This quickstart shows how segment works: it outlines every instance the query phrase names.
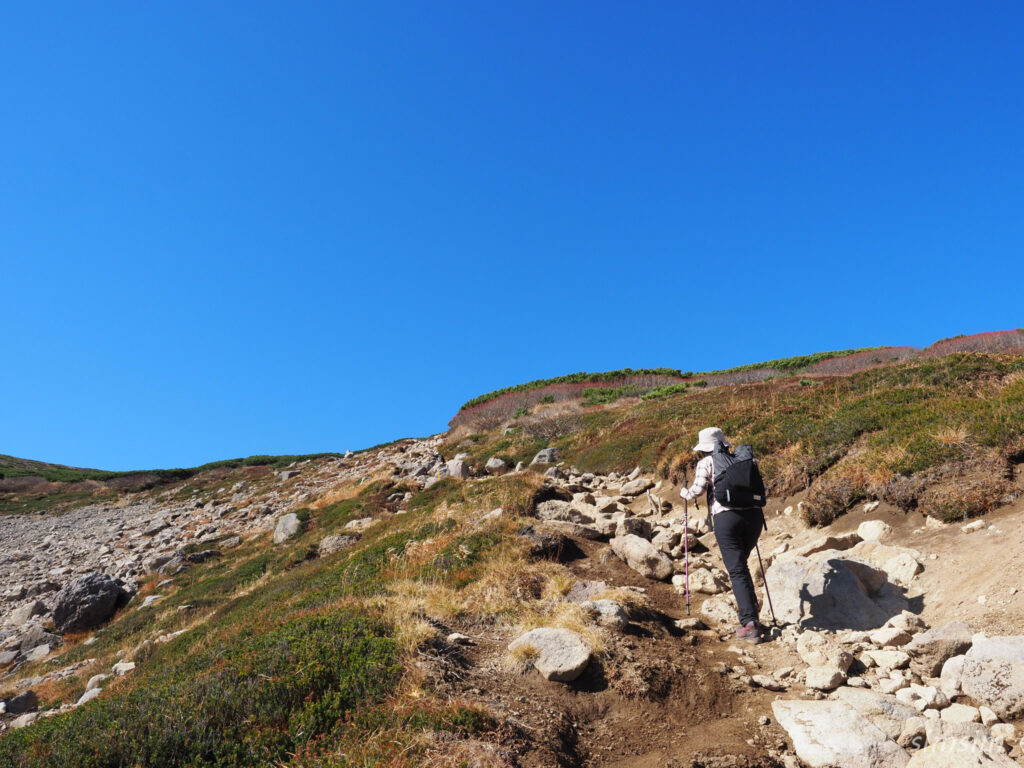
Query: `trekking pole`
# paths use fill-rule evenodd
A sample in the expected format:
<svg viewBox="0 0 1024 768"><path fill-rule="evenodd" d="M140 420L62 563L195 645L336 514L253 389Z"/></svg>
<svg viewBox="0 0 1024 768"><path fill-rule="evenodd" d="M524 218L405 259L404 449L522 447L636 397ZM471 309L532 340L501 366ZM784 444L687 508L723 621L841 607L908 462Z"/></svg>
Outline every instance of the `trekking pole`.
<svg viewBox="0 0 1024 768"><path fill-rule="evenodd" d="M685 577L685 590L686 612L690 616L690 602L689 579L688 554L688 540L689 536L688 519L688 500L684 498L684 543L685 563L684 567Z"/></svg>
<svg viewBox="0 0 1024 768"><path fill-rule="evenodd" d="M755 549L757 552L761 571L765 589L774 625L778 623L775 615L769 589L768 587L766 575L758 545L755 543Z"/></svg>

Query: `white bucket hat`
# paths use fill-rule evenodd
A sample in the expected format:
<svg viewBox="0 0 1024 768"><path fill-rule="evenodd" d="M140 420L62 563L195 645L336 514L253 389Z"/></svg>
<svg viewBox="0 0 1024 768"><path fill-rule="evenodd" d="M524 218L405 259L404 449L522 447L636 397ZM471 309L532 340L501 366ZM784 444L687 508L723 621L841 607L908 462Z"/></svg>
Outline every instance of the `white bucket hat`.
<svg viewBox="0 0 1024 768"><path fill-rule="evenodd" d="M725 438L721 429L717 427L710 427L700 431L698 444L694 446L693 451L713 452L718 444L723 444L727 449L731 447L729 443Z"/></svg>

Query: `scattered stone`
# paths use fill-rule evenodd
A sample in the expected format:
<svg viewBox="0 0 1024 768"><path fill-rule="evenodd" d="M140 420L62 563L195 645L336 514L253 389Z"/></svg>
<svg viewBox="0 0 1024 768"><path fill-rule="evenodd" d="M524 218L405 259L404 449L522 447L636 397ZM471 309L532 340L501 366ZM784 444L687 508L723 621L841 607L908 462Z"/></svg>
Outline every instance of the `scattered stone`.
<svg viewBox="0 0 1024 768"><path fill-rule="evenodd" d="M979 519L961 527L962 532L969 534L982 530L986 527L985 523Z"/></svg>
<svg viewBox="0 0 1024 768"><path fill-rule="evenodd" d="M464 459L456 458L446 463L448 474L451 478L463 479L467 479L471 477L471 471L468 464Z"/></svg>
<svg viewBox="0 0 1024 768"><path fill-rule="evenodd" d="M951 657L965 653L971 647L972 633L968 625L962 622L953 622L945 625L933 628L916 636L905 648L906 653L910 655L912 662L911 667L913 671L922 677L936 677L940 675L944 662Z"/></svg>
<svg viewBox="0 0 1024 768"><path fill-rule="evenodd" d="M86 690L89 690L101 687L102 683L110 677L105 674L97 674L90 678L86 685Z"/></svg>
<svg viewBox="0 0 1024 768"><path fill-rule="evenodd" d="M752 675L752 680L757 686L773 692L781 692L787 690L788 686L784 683L770 676L761 674Z"/></svg>
<svg viewBox="0 0 1024 768"><path fill-rule="evenodd" d="M98 688L87 689L76 702L75 706L81 706L90 701L98 697L101 693L101 689L97 687Z"/></svg>
<svg viewBox="0 0 1024 768"><path fill-rule="evenodd" d="M136 668L136 664L133 662L118 662L113 665L112 669L115 674L119 676L125 675L132 671Z"/></svg>
<svg viewBox="0 0 1024 768"><path fill-rule="evenodd" d="M871 643L881 648L896 647L902 646L909 642L913 639L911 634L904 630L893 627L885 627L875 631L868 636Z"/></svg>
<svg viewBox="0 0 1024 768"><path fill-rule="evenodd" d="M16 730L32 724L38 720L39 714L40 713L34 712L19 716L12 721L9 726L11 730Z"/></svg>
<svg viewBox="0 0 1024 768"><path fill-rule="evenodd" d="M947 697L951 699L962 693L961 682L963 667L966 656L960 655L947 659L942 668L940 676L940 688Z"/></svg>
<svg viewBox="0 0 1024 768"><path fill-rule="evenodd" d="M1004 720L1015 720L1024 716L1024 636L987 637L976 638L963 663L961 682L962 692L980 704L984 704Z"/></svg>
<svg viewBox="0 0 1024 768"><path fill-rule="evenodd" d="M830 698L844 703L856 710L891 739L896 739L900 734L906 720L919 715L915 709L898 701L895 697L867 689L841 687L831 694Z"/></svg>
<svg viewBox="0 0 1024 768"><path fill-rule="evenodd" d="M539 451L531 462L531 466L538 464L554 464L557 460L557 449L553 448L546 448Z"/></svg>
<svg viewBox="0 0 1024 768"><path fill-rule="evenodd" d="M956 723L981 722L981 714L978 708L960 703L953 703L941 711L941 720L948 722Z"/></svg>
<svg viewBox="0 0 1024 768"><path fill-rule="evenodd" d="M117 609L128 602L130 595L124 587L124 582L96 572L92 572L71 582L60 590L54 598L54 623L58 631L63 633L83 631L97 627L109 619Z"/></svg>
<svg viewBox="0 0 1024 768"><path fill-rule="evenodd" d="M812 768L904 768L908 754L881 730L851 706L841 701L826 700L814 701L787 701L777 700L772 703L775 719L791 738L797 757Z"/></svg>
<svg viewBox="0 0 1024 768"><path fill-rule="evenodd" d="M638 478L625 483L620 490L621 495L630 497L638 495L649 489L654 487L654 481L648 478Z"/></svg>
<svg viewBox="0 0 1024 768"><path fill-rule="evenodd" d="M38 661L48 656L51 651L51 646L47 644L43 644L38 646L37 646L28 652L25 656L25 660L28 662Z"/></svg>
<svg viewBox="0 0 1024 768"><path fill-rule="evenodd" d="M14 626L19 627L25 625L32 617L44 615L47 610L45 604L38 600L33 600L10 613L9 622Z"/></svg>
<svg viewBox="0 0 1024 768"><path fill-rule="evenodd" d="M888 536L891 532L891 527L883 521L879 520L870 520L862 523L858 526L857 533L862 540L869 541L879 541ZM869 512L874 510L868 510L864 509Z"/></svg>
<svg viewBox="0 0 1024 768"><path fill-rule="evenodd" d="M648 541L635 535L627 535L613 538L610 543L612 550L631 568L647 578L658 580L668 579L674 572L673 563L666 555L657 549Z"/></svg>
<svg viewBox="0 0 1024 768"><path fill-rule="evenodd" d="M474 643L469 636L457 632L453 632L446 637L446 641L450 644L457 645L470 645Z"/></svg>
<svg viewBox="0 0 1024 768"><path fill-rule="evenodd" d="M803 631L797 639L797 653L804 662L813 667L832 667L843 673L848 671L853 661L853 657L833 636L811 631Z"/></svg>
<svg viewBox="0 0 1024 768"><path fill-rule="evenodd" d="M37 696L33 690L28 690L12 698L6 702L6 706L7 714L14 715L18 715L35 709L38 705L38 700Z"/></svg>
<svg viewBox="0 0 1024 768"><path fill-rule="evenodd" d="M862 562L821 552L820 559L801 557L774 562L767 570L768 585L774 601L775 612L780 621L814 629L847 629L864 630L878 628L890 617L904 608L907 602L886 581L883 573Z"/></svg>
<svg viewBox="0 0 1024 768"><path fill-rule="evenodd" d="M891 670L906 668L910 662L910 657L906 652L890 650L870 650L864 652L863 656L871 659L875 666L881 670L887 672Z"/></svg>
<svg viewBox="0 0 1024 768"><path fill-rule="evenodd" d="M532 664L545 679L560 682L570 682L578 678L589 664L592 652L590 648L577 633L567 629L553 628L537 628L526 633L511 643L508 647L510 651L531 661Z"/></svg>
<svg viewBox="0 0 1024 768"><path fill-rule="evenodd" d="M273 541L276 545L282 543L294 537L301 532L302 524L298 516L294 513L289 513L278 519L273 535Z"/></svg>
<svg viewBox="0 0 1024 768"><path fill-rule="evenodd" d="M846 674L841 670L835 667L822 665L824 666L812 666L807 669L805 673L805 683L806 687L816 690L829 691L833 690L844 683L846 679Z"/></svg>
<svg viewBox="0 0 1024 768"><path fill-rule="evenodd" d="M629 625L628 615L621 605L616 601L605 599L583 602L580 607L591 612L601 626L617 629L623 629Z"/></svg>
<svg viewBox="0 0 1024 768"><path fill-rule="evenodd" d="M507 465L505 461L497 457L491 457L485 464L485 471L493 475L501 474L507 471Z"/></svg>
<svg viewBox="0 0 1024 768"><path fill-rule="evenodd" d="M336 553L356 543L359 540L354 536L343 534L335 534L324 537L319 543L317 548L320 556L325 557Z"/></svg>

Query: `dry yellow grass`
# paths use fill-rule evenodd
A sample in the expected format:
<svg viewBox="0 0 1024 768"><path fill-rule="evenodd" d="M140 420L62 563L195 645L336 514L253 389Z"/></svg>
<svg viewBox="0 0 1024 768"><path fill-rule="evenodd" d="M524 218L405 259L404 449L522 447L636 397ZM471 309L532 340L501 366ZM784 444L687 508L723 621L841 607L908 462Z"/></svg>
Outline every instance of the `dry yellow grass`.
<svg viewBox="0 0 1024 768"><path fill-rule="evenodd" d="M938 429L932 436L935 440L944 445L953 446L962 446L967 444L970 439L970 434L965 426L962 425L958 426L948 426Z"/></svg>

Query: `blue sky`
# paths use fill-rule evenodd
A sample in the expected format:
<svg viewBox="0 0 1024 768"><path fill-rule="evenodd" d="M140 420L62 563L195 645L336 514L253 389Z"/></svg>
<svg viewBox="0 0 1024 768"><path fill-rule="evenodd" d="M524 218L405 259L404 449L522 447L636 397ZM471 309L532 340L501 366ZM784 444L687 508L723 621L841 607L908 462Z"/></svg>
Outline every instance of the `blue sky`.
<svg viewBox="0 0 1024 768"><path fill-rule="evenodd" d="M887 344L926 345L944 336L1024 326L1024 58L1019 53L1024 7L1019 3L616 3L588 2L194 3L8 4L0 32L0 313L5 341L0 366L0 453L108 469L179 466L250 454L343 450L442 430L463 401L500 386L574 371L657 366L702 370L821 350Z"/></svg>

